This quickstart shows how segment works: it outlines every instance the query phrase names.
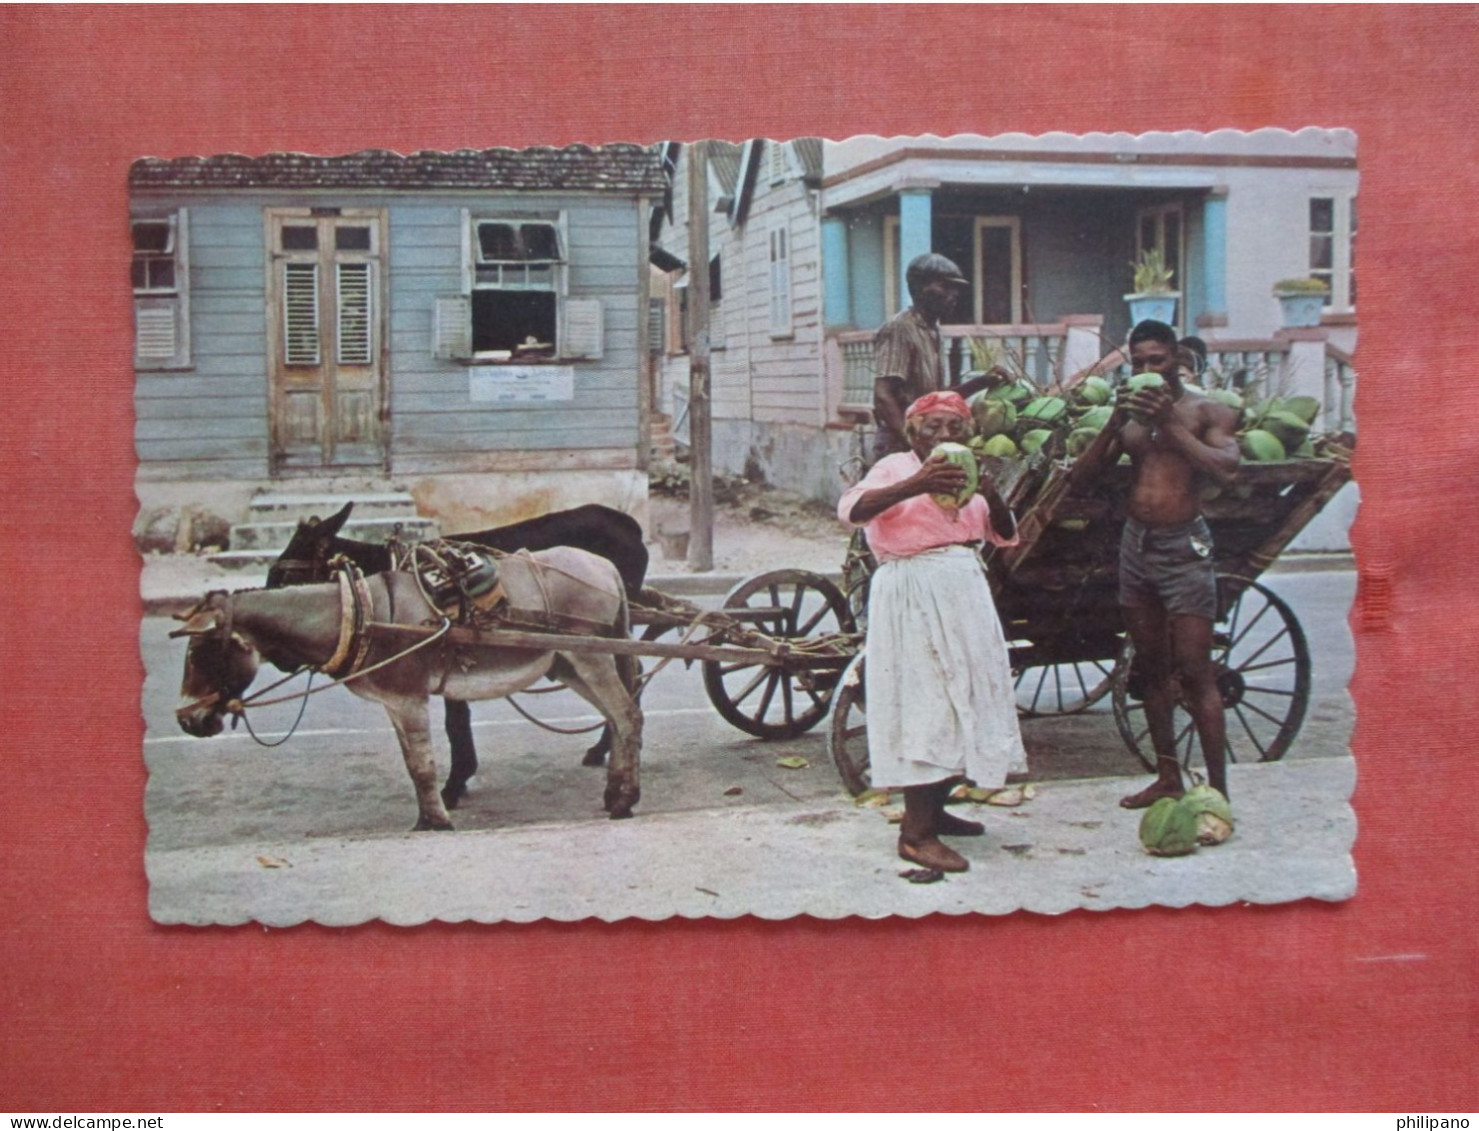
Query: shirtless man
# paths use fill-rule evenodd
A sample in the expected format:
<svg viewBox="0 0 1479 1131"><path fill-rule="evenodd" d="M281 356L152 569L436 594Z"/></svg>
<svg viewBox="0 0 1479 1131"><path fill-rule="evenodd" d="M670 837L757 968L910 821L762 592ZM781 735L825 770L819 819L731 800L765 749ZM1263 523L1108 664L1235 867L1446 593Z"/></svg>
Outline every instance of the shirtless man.
<svg viewBox="0 0 1479 1131"><path fill-rule="evenodd" d="M1199 488L1207 478L1225 484L1235 477L1241 456L1235 434L1239 416L1233 409L1183 388L1179 344L1171 327L1149 319L1134 326L1128 343L1134 373L1160 373L1165 387L1143 390L1118 403L1109 422L1075 464L1071 480L1079 487L1126 451L1134 464L1134 477L1120 552L1119 603L1135 649L1135 667L1144 675L1146 716L1157 761L1157 778L1148 788L1120 800L1123 808L1145 808L1161 797L1180 797L1184 790L1172 732L1177 682L1194 722L1211 786L1226 795L1224 714L1211 659L1212 632L1218 608L1210 532L1200 512Z"/></svg>

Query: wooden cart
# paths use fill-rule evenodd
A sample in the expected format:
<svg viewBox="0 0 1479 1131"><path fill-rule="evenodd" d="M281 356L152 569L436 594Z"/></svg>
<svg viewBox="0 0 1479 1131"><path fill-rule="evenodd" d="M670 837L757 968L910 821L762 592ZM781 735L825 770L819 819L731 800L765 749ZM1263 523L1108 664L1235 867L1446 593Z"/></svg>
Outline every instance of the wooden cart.
<svg viewBox="0 0 1479 1131"><path fill-rule="evenodd" d="M1118 549L1132 469L1122 464L1110 469L1090 490L1071 491L1066 462L1043 458L1034 463L1006 463L996 469L1003 493L1020 517L1018 545L986 553L985 566L1008 640L1021 714L1028 717L1074 714L1111 695L1116 724L1125 743L1150 770L1155 766L1142 704L1129 693L1128 677L1131 652L1118 606ZM1213 656L1228 723L1228 755L1234 761L1272 761L1285 755L1302 724L1310 694L1311 662L1303 631L1289 606L1257 579L1350 477L1348 452L1332 448L1332 457L1243 464L1235 484L1204 496L1203 510L1213 534L1220 597ZM833 714L830 740L833 758L845 783L855 793L867 787L865 660L860 656L845 672ZM1174 724L1178 752L1187 765L1198 750L1190 715L1178 706ZM867 566L856 554L847 563L852 608L863 608Z"/></svg>

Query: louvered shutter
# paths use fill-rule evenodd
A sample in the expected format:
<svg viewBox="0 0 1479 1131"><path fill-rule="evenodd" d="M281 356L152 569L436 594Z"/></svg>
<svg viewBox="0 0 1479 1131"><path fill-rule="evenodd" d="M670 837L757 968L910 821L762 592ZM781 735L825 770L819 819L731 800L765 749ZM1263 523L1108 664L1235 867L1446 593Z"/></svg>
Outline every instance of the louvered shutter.
<svg viewBox="0 0 1479 1131"><path fill-rule="evenodd" d="M789 170L789 165L787 153L787 142L769 141L767 145L769 149L769 180L772 185L781 183L785 180Z"/></svg>
<svg viewBox="0 0 1479 1131"><path fill-rule="evenodd" d="M337 264L338 300L338 360L341 365L366 366L372 363L372 351L371 268L369 263L351 263Z"/></svg>
<svg viewBox="0 0 1479 1131"><path fill-rule="evenodd" d="M789 334L791 330L791 304L789 262L786 227L779 227L770 231L770 334L775 335Z"/></svg>
<svg viewBox="0 0 1479 1131"><path fill-rule="evenodd" d="M440 360L456 360L469 358L472 352L471 333L471 299L464 295L437 296L434 303L432 334L433 357Z"/></svg>
<svg viewBox="0 0 1479 1131"><path fill-rule="evenodd" d="M136 362L141 365L168 364L174 360L177 350L177 302L174 296L155 298L139 298L135 300L136 326Z"/></svg>
<svg viewBox="0 0 1479 1131"><path fill-rule="evenodd" d="M666 301L662 298L650 298L648 304L648 353L660 354L666 352Z"/></svg>
<svg viewBox="0 0 1479 1131"><path fill-rule="evenodd" d="M283 361L289 365L318 365L320 359L318 335L318 263L283 263Z"/></svg>
<svg viewBox="0 0 1479 1131"><path fill-rule="evenodd" d="M604 336L603 305L599 299L567 300L565 313L566 325L563 355L569 357L598 358L603 356Z"/></svg>

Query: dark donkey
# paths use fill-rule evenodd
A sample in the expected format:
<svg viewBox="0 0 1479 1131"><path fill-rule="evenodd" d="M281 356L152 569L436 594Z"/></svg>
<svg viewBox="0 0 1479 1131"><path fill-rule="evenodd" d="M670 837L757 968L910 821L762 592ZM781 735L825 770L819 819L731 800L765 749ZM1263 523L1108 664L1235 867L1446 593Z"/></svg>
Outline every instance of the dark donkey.
<svg viewBox="0 0 1479 1131"><path fill-rule="evenodd" d="M509 553L519 550L539 551L559 546L575 547L608 560L617 568L629 602L637 601L650 563L641 525L628 514L602 505L588 504L573 509L554 512L511 525L455 535L455 540ZM338 537L353 508L352 501L329 518L300 521L291 541L268 571L267 588L326 582L332 575L327 562L341 554L369 575L391 568L388 546ZM466 700L444 697L445 728L451 751L451 770L441 794L448 809L455 808L466 793L466 782L477 772L478 762L472 733L470 708ZM612 732L608 724L595 744L584 754L583 765L601 766L611 746Z"/></svg>

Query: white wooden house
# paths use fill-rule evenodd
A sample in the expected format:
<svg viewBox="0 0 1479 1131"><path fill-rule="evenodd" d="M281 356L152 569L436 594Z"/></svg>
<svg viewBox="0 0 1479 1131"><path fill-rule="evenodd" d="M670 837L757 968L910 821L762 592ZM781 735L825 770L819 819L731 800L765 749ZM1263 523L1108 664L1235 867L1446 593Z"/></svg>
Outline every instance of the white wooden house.
<svg viewBox="0 0 1479 1131"><path fill-rule="evenodd" d="M137 482L143 517L203 505L230 522L241 522L253 497L268 492L326 496L401 491L451 533L587 502L601 502L645 515L649 401L641 375L647 353L648 213L665 184L657 152L633 145L394 154L377 150L333 158L290 154L139 160L129 173L134 255Z"/></svg>
<svg viewBox="0 0 1479 1131"><path fill-rule="evenodd" d="M760 140L709 143L709 210L711 379L715 468L721 470L758 469L774 482L823 497L836 470L815 457L817 433L829 423L819 369L822 346L820 231L821 140L807 137L783 143ZM668 329L659 398L680 442L685 439L688 363L682 325L689 266L668 276L671 298L665 307ZM688 206L685 147L671 145L672 203L655 235L660 246L686 263Z"/></svg>

